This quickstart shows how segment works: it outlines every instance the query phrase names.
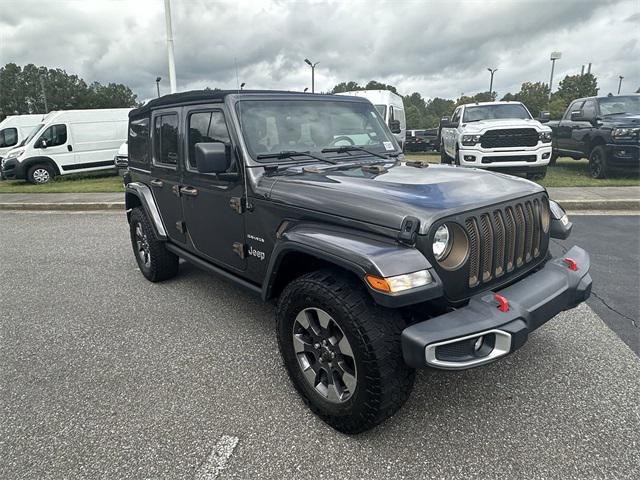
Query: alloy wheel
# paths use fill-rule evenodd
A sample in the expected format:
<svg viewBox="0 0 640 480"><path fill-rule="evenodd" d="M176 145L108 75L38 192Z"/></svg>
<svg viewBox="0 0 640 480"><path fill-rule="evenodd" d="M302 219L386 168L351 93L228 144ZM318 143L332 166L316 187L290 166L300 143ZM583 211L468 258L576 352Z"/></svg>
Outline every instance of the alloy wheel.
<svg viewBox="0 0 640 480"><path fill-rule="evenodd" d="M148 268L151 263L151 256L150 249L147 237L142 228L142 224L137 223L135 230L136 244L137 255L144 266Z"/></svg>
<svg viewBox="0 0 640 480"><path fill-rule="evenodd" d="M42 168L37 168L37 169L33 171L33 178L36 183L40 183L40 184L49 182L50 178L50 174L49 173L46 169Z"/></svg>
<svg viewBox="0 0 640 480"><path fill-rule="evenodd" d="M293 344L299 366L308 384L313 387L318 394L326 400L333 403L344 403L354 394L357 383L357 373L354 355L350 344L343 331L334 318L324 311L317 308L306 308L297 315L293 325L292 336Z"/></svg>
<svg viewBox="0 0 640 480"><path fill-rule="evenodd" d="M598 151L592 153L590 164L590 173L593 178L600 178L602 171L603 166L602 163L602 159Z"/></svg>

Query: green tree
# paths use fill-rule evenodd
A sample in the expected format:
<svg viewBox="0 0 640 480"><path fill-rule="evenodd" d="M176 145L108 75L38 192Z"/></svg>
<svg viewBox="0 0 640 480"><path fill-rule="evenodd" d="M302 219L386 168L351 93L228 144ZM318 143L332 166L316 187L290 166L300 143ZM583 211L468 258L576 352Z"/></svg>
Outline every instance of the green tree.
<svg viewBox="0 0 640 480"><path fill-rule="evenodd" d="M541 111L546 111L548 106L549 92L549 88L548 84L541 82L524 82L521 86L520 91L508 99L523 102L535 118L538 117ZM506 95L502 99L507 101Z"/></svg>
<svg viewBox="0 0 640 480"><path fill-rule="evenodd" d="M364 90L364 87L360 86L357 82L350 81L348 82L342 82L334 86L330 93L334 93L333 94L346 92L351 91Z"/></svg>
<svg viewBox="0 0 640 480"><path fill-rule="evenodd" d="M598 92L597 80L594 75L589 73L590 74L567 76L561 81L560 80L558 91L554 94L565 99L568 103L575 99L584 97L595 96Z"/></svg>
<svg viewBox="0 0 640 480"><path fill-rule="evenodd" d="M445 116L451 116L456 106L455 102L453 100L436 97L427 102L425 110L425 115L424 128L433 128L438 126L442 117Z"/></svg>

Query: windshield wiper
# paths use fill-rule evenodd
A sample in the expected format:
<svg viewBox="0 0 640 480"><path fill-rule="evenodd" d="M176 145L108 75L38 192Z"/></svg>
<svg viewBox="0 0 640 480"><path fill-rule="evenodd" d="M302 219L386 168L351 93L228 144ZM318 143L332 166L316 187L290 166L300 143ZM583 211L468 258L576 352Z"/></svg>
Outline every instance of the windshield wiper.
<svg viewBox="0 0 640 480"><path fill-rule="evenodd" d="M325 148L320 152L325 153L346 153L355 151L359 151L364 152L370 155L385 159L389 159L391 156L379 153L366 149L362 147L349 145L350 146L341 146L337 147Z"/></svg>
<svg viewBox="0 0 640 480"><path fill-rule="evenodd" d="M292 158L302 156L306 156L314 159L320 161L332 164L334 165L338 163L334 160L312 154L308 151L283 151L275 153L260 154L256 157L258 160L263 159L281 159Z"/></svg>

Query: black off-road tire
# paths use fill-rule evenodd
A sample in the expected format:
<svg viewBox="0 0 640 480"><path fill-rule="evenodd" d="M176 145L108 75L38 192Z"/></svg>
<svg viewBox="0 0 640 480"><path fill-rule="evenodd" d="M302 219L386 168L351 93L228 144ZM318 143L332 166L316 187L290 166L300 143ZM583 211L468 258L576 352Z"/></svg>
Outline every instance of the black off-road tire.
<svg viewBox="0 0 640 480"><path fill-rule="evenodd" d="M31 166L28 170L27 173L27 181L32 184L39 185L50 183L54 179L56 174L55 169L50 165L45 163L42 163Z"/></svg>
<svg viewBox="0 0 640 480"><path fill-rule="evenodd" d="M150 282L157 282L169 279L175 277L178 272L179 258L174 254L166 249L165 242L159 241L156 237L149 220L142 207L137 207L132 210L130 218L130 231L131 241L135 257L141 272ZM141 241L144 252L140 253L139 239ZM141 240L139 237L138 225L140 228L143 236Z"/></svg>
<svg viewBox="0 0 640 480"><path fill-rule="evenodd" d="M359 281L338 270L325 269L303 275L289 284L280 297L277 309L277 331L280 350L290 377L295 387L311 410L336 430L348 434L357 434L371 429L396 413L409 397L415 378L415 371L404 363L401 352L400 335L405 324L399 312L377 306ZM350 344L357 371L357 382L350 397L342 403L332 403L320 395L304 376L294 348L292 334L296 318L300 312L309 308L318 308L330 315L338 324Z"/></svg>
<svg viewBox="0 0 640 480"><path fill-rule="evenodd" d="M602 179L607 178L608 170L607 160L606 155L606 150L604 146L600 145L593 148L589 156L589 172L591 177L595 179Z"/></svg>

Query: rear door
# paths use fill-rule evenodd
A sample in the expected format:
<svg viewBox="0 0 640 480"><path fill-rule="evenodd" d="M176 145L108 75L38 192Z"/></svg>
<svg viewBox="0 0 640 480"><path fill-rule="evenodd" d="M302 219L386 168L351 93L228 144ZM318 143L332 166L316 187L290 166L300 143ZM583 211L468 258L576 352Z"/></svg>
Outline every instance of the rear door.
<svg viewBox="0 0 640 480"><path fill-rule="evenodd" d="M182 207L189 238L189 249L201 256L222 266L240 271L245 270L246 264L244 215L238 207L243 197L244 191L240 161L234 153L226 109L222 103L202 106L184 107L184 116L186 137L184 142L185 148L184 170L181 193ZM195 159L195 144L220 142L230 146L232 153L232 164L225 174L202 174L197 171Z"/></svg>
<svg viewBox="0 0 640 480"><path fill-rule="evenodd" d="M180 166L183 153L181 146L179 122L180 116L180 109L154 110L151 121L152 162L150 171L151 175L150 186L167 230L167 234L173 241L184 245L186 241L185 229L179 193L180 187Z"/></svg>

